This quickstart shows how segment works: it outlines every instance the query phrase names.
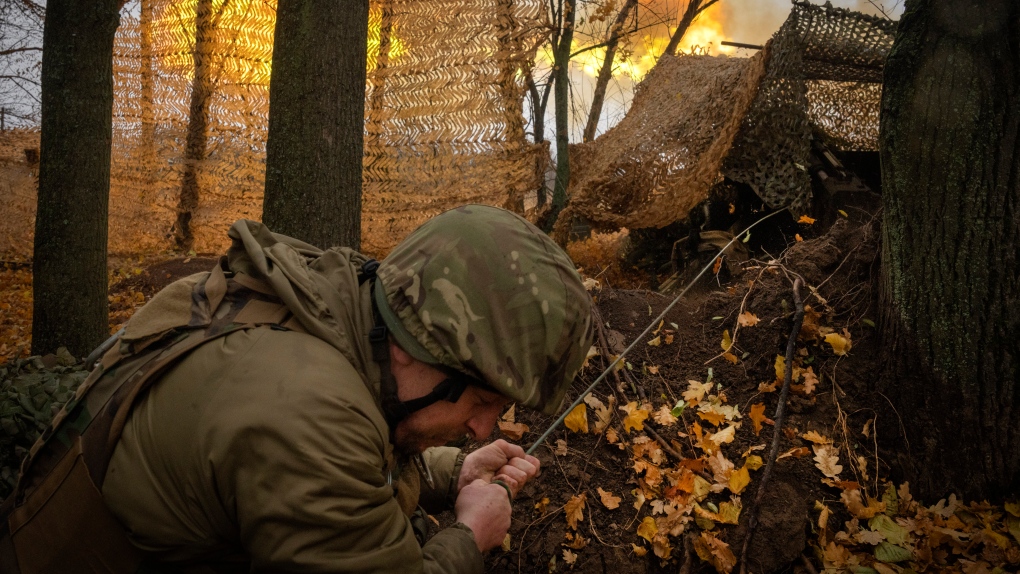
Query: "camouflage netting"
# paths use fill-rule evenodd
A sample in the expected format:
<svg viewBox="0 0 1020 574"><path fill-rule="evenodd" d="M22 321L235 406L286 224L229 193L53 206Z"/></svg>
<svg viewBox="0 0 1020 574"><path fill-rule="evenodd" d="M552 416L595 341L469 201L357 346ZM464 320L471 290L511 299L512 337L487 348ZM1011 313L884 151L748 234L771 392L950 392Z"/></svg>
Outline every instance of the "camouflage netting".
<svg viewBox="0 0 1020 574"><path fill-rule="evenodd" d="M523 86L520 70L530 65L540 32L541 4L538 0L372 0L370 11L362 249L379 256L429 216L467 202L518 207L524 194L538 188L544 168L544 148L525 142L521 109ZM199 203L191 218L196 252L218 252L227 245L225 230L237 217L260 218L264 179L270 69L276 4L274 0L134 0L125 7L116 39L114 61L115 102L110 214L110 250L127 254L171 248L182 183L191 174L198 181ZM0 254L26 259L30 254L33 200L18 202L0 231Z"/></svg>
<svg viewBox="0 0 1020 574"><path fill-rule="evenodd" d="M75 360L65 349L60 349L57 355L16 359L0 365L0 500L8 496L15 486L21 460L38 437L47 427L56 414L88 375L82 364L75 364Z"/></svg>
<svg viewBox="0 0 1020 574"><path fill-rule="evenodd" d="M711 188L722 176L750 186L771 207L804 213L812 197L808 169L812 137L822 136L829 144L843 150L877 150L878 122L883 61L892 45L895 22L837 8L796 2L787 21L759 54L750 59L697 56L664 57L642 83L626 118L594 142L578 145L571 155L583 171L571 180L570 203L559 223L566 227L574 217L582 217L601 229L659 227L686 217L690 209L708 197Z"/></svg>

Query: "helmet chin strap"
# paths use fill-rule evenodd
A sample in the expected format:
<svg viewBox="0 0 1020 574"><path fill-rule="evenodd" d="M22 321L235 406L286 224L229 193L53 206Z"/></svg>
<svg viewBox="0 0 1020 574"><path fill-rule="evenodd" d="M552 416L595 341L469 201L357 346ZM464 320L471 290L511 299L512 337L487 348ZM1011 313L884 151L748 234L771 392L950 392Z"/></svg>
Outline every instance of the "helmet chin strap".
<svg viewBox="0 0 1020 574"><path fill-rule="evenodd" d="M443 367L435 367L448 375L432 391L421 397L404 401L400 400L397 393L397 383L392 373L389 344L389 333L373 298L373 315L375 323L369 334L373 360L379 365L381 373L381 398L383 411L392 432L401 421L411 414L442 400L456 403L470 382L470 378L454 370ZM363 265L361 281L367 280L374 283L378 262L370 260Z"/></svg>

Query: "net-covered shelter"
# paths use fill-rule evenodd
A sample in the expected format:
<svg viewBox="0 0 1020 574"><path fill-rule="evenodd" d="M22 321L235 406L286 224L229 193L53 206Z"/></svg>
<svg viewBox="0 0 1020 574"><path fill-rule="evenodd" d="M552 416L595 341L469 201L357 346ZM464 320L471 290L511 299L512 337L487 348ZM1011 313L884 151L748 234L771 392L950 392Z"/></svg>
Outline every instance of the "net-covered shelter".
<svg viewBox="0 0 1020 574"><path fill-rule="evenodd" d="M164 250L173 246L174 225L180 209L188 209L197 252L218 252L227 245L225 231L236 218L261 218L276 0L133 0L124 7L115 43L114 70L113 144L109 224L111 253L134 253ZM371 0L370 7L363 194L362 250L380 256L423 220L454 206L470 202L513 207L540 185L547 155L545 148L526 142L522 115L523 78L541 38L541 0ZM19 181L18 188L0 195L0 208L7 214L0 224L0 252L9 258L27 259L31 254L34 187ZM198 207L182 206L181 189L186 181L197 182ZM18 163L22 149L13 149L0 160Z"/></svg>
<svg viewBox="0 0 1020 574"><path fill-rule="evenodd" d="M627 117L595 141L577 145L571 153L572 165L579 166L571 180L569 205L560 216L560 231L578 219L602 229L662 227L686 217L690 210L709 197L713 187L725 179L749 186L770 208L787 208L796 213L806 213L813 192L808 169L813 139L819 139L838 151L876 151L883 62L892 45L895 26L893 21L838 8L795 2L789 18L764 47L750 59L699 55L664 56L639 86Z"/></svg>

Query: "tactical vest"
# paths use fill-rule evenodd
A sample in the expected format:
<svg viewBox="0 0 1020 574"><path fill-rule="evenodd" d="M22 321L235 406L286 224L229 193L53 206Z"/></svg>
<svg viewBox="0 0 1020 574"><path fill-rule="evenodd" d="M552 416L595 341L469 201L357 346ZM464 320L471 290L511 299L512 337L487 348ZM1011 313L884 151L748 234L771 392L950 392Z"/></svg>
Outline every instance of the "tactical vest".
<svg viewBox="0 0 1020 574"><path fill-rule="evenodd" d="M251 569L245 558L214 565L174 568L158 563L131 543L124 528L110 512L101 493L106 470L133 407L165 372L196 347L242 329L264 328L301 330L284 305L258 282L245 276L228 276L218 265L206 279L194 285L192 318L188 325L180 326L144 340L121 341L105 355L31 449L22 466L18 485L0 510L0 572L10 574L88 572L126 573L145 572L246 572Z"/></svg>

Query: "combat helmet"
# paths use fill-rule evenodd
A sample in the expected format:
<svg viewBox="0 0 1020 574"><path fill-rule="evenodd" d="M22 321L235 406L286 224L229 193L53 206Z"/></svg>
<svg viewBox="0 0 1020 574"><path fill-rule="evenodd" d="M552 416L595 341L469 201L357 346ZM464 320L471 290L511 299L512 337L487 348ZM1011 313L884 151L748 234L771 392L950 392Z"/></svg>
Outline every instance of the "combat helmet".
<svg viewBox="0 0 1020 574"><path fill-rule="evenodd" d="M456 402L465 381L487 387L523 405L552 415L559 407L567 388L582 364L593 338L591 301L571 260L547 235L517 214L491 206L469 205L448 211L426 222L395 247L378 268L373 298L379 315L396 343L414 358L450 373L446 384L462 383L445 397L446 387L416 402L409 412L445 398Z"/></svg>

